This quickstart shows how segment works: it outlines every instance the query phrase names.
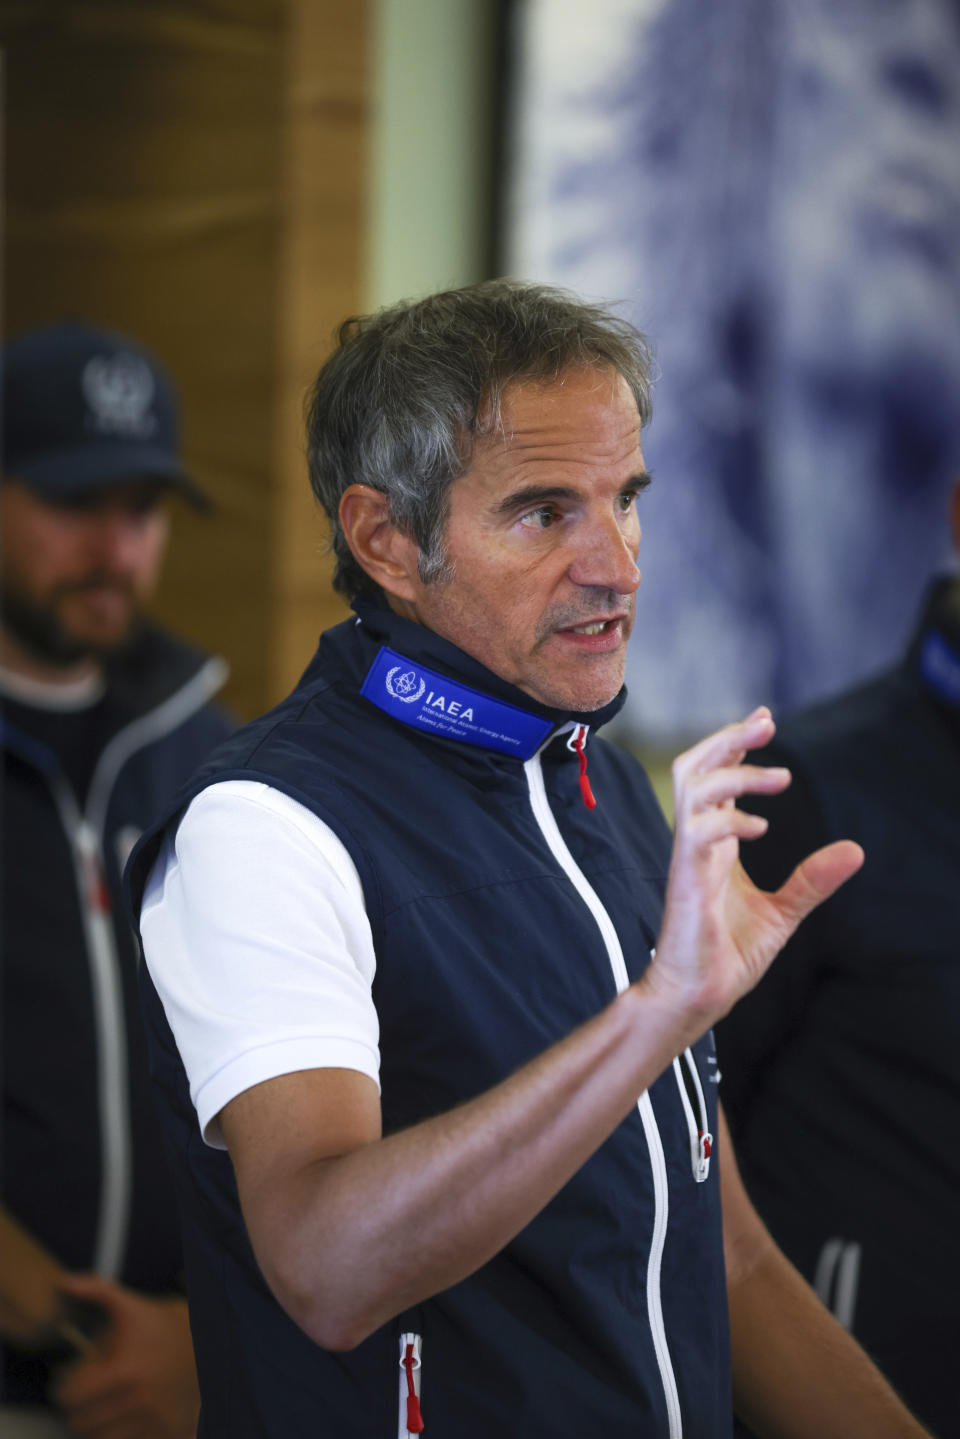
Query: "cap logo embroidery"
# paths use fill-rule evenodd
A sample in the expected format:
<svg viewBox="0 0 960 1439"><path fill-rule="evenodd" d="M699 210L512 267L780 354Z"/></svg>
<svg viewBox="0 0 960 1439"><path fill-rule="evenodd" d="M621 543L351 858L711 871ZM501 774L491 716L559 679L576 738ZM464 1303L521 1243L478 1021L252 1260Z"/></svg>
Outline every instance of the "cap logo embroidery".
<svg viewBox="0 0 960 1439"><path fill-rule="evenodd" d="M419 699L424 693L426 688L425 682L416 675L415 671L410 670L402 674L396 679L400 666L394 666L388 670L385 679L385 685L388 692L395 698L404 703L412 703Z"/></svg>
<svg viewBox="0 0 960 1439"><path fill-rule="evenodd" d="M145 437L157 430L157 419L151 408L155 392L154 377L147 363L137 355L127 352L120 352L112 356L97 356L90 360L83 369L81 380L83 393L89 408L88 425L100 432Z"/></svg>

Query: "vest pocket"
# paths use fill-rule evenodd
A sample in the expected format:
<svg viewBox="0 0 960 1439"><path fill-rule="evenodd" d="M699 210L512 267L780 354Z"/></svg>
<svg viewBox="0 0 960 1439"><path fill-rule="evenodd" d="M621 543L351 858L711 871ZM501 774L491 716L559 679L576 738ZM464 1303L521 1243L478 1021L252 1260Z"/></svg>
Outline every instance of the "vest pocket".
<svg viewBox="0 0 960 1439"><path fill-rule="evenodd" d="M409 1330L403 1330L399 1336L399 1391L398 1414L398 1439L406 1439L410 1436L422 1433L425 1427L420 1406L422 1352L422 1338L420 1334Z"/></svg>
<svg viewBox="0 0 960 1439"><path fill-rule="evenodd" d="M708 1177L714 1137L709 1130L706 1101L692 1049L688 1047L672 1062L688 1128L693 1178L698 1183L703 1183Z"/></svg>

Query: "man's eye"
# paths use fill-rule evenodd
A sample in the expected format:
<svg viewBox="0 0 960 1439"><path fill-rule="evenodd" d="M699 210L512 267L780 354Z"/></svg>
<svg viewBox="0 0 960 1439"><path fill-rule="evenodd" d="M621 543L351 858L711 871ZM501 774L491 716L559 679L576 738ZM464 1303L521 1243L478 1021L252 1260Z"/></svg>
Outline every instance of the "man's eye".
<svg viewBox="0 0 960 1439"><path fill-rule="evenodd" d="M130 516L137 519L147 519L155 513L162 503L162 496L157 493L148 493L131 500L127 508Z"/></svg>
<svg viewBox="0 0 960 1439"><path fill-rule="evenodd" d="M619 498L620 506L622 513L628 513L633 506L638 497L639 491L632 491L622 494Z"/></svg>
<svg viewBox="0 0 960 1439"><path fill-rule="evenodd" d="M520 522L527 527L537 529L546 529L554 523L557 517L557 513L552 507L542 506L525 514Z"/></svg>
<svg viewBox="0 0 960 1439"><path fill-rule="evenodd" d="M103 509L103 499L98 491L82 491L77 493L59 496L53 495L45 498L45 504L63 513L80 515L96 513Z"/></svg>

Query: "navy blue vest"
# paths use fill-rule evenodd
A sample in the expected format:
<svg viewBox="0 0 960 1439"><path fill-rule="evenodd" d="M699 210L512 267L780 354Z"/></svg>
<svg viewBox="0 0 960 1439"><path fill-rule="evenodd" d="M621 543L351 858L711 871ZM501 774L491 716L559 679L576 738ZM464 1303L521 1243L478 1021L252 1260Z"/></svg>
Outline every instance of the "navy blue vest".
<svg viewBox="0 0 960 1439"><path fill-rule="evenodd" d="M619 749L591 737L587 757L597 808L586 809L563 715L538 706L443 640L379 607L365 606L361 617L329 631L299 686L285 702L224 745L181 797L170 825L201 788L228 777L266 781L309 807L339 835L359 870L378 960L374 997L380 1021L384 1132L410 1125L483 1092L603 1008L616 995L611 965L596 922L551 851L533 811L523 758L509 750L510 713L494 749L459 723L463 715L479 699L515 706L553 735L539 759L550 809L567 847L616 925L631 980L642 974L659 929L670 843L666 824L640 766ZM716 1165L701 1183L696 1179L698 1092L706 1097L708 1126L716 1133L716 1066L709 1034L680 1066L668 1069L651 1089L668 1210L657 1292L677 1397L671 1400L651 1331L648 1262L655 1236L654 1166L648 1136L636 1109L526 1229L479 1272L378 1331L351 1353L328 1353L315 1346L276 1304L257 1268L242 1221L229 1157L201 1142L185 1075L155 991L145 977L145 999L155 1072L173 1145L184 1220L190 1304L204 1400L201 1436L390 1439L397 1435L401 1333L422 1335L421 1401L426 1434L445 1439L488 1439L491 1433L537 1436L669 1436L727 1436L730 1432L729 1346ZM432 700L438 726L409 724L359 693L371 670L401 716L410 696ZM135 896L160 845L161 831L141 848L131 877Z"/></svg>

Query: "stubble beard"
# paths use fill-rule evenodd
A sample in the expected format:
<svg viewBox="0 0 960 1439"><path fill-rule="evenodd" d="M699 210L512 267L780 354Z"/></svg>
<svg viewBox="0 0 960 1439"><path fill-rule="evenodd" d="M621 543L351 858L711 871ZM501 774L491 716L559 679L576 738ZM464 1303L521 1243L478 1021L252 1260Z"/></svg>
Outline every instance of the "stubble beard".
<svg viewBox="0 0 960 1439"><path fill-rule="evenodd" d="M588 674L572 674L554 683L546 679L543 688L544 702L553 708L569 710L574 713L592 713L604 708L616 698L623 686L625 667L625 648L630 632L629 628L625 642L617 651L605 657L609 663L618 662L617 678L598 688L600 680ZM556 631L625 611L625 623L632 628L636 597L600 589L585 591L583 596L557 607L544 616L538 627L535 649L540 649ZM584 656L582 663L589 666L592 657Z"/></svg>
<svg viewBox="0 0 960 1439"><path fill-rule="evenodd" d="M58 587L46 601L39 601L6 581L0 589L0 620L12 639L27 653L46 664L66 668L88 658L105 659L121 653L129 647L142 625L142 617L134 593L129 585L109 577L109 583L130 596L130 611L127 623L107 638L99 639L75 633L60 617L60 603L70 595L103 586L106 577L97 574L84 581Z"/></svg>

